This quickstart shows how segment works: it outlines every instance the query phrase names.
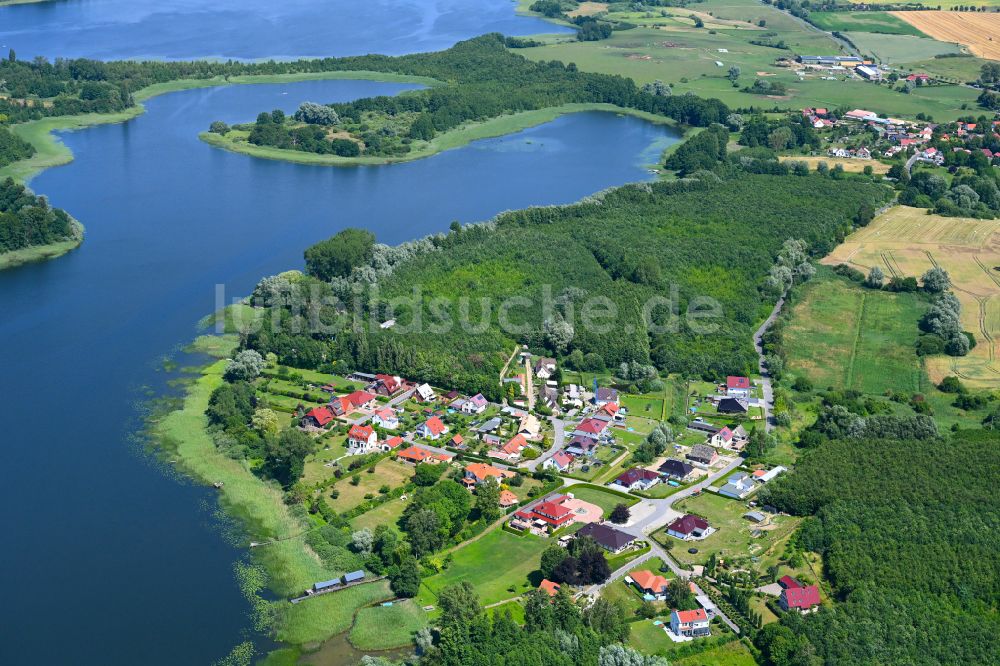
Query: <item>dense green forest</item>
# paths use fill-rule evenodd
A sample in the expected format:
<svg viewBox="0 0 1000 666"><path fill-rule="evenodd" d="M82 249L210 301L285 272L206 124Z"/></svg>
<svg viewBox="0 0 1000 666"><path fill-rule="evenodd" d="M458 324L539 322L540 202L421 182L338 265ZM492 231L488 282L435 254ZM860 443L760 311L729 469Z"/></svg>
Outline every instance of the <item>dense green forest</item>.
<svg viewBox="0 0 1000 666"><path fill-rule="evenodd" d="M793 473L773 484L769 501L783 511L809 516L797 537L804 548L823 554L824 571L839 602L805 618L791 613L762 631L757 641L773 665L814 663L869 664L1000 664L1000 620L996 614L1000 594L1000 505L994 488L1000 475L1000 435L991 431L961 431L946 439L830 439L804 457Z"/></svg>
<svg viewBox="0 0 1000 666"><path fill-rule="evenodd" d="M29 158L33 155L35 151L33 146L11 132L6 128L0 125L0 168L17 161Z"/></svg>
<svg viewBox="0 0 1000 666"><path fill-rule="evenodd" d="M712 172L677 181L623 186L568 206L534 208L505 213L489 223L452 228L452 232L391 248L377 244L359 248L357 234L342 243L357 263L332 269L321 257L338 256L336 248L307 255L307 270L328 280L325 288L365 316L364 326L345 327L353 315L329 307L321 312L320 320L340 331L308 334L302 315L294 316L289 307L268 308L265 316L273 320L248 337L247 344L263 353L274 352L285 365L328 368L333 360L369 371L391 371L467 391L496 392L498 373L517 342L567 358L583 359L591 369L613 368L626 361L651 362L661 370L708 377L748 372L757 364L750 333L774 300L763 284L783 243L790 238L803 239L814 253L826 254L850 228L858 210L880 206L890 191L867 180L839 181L817 175L795 176L755 175L734 167L724 180ZM716 329L699 334L684 322L687 311L704 311L704 296L717 301L723 314L709 322ZM617 314L593 327L582 326L582 312L597 299L617 309ZM499 323L501 302L513 296L529 299L505 313L518 330L505 332ZM661 303L644 314L643 307L655 297L674 299L681 321L675 330L669 304ZM267 303L267 292L277 290L281 278L270 278L254 294ZM386 330L377 326L390 318L397 323ZM647 318L663 329L649 333ZM416 308L405 305L416 289ZM490 307L484 310L479 299L488 299Z"/></svg>
<svg viewBox="0 0 1000 666"><path fill-rule="evenodd" d="M307 152L348 155L351 148L339 134L345 132L362 145L364 154L372 156L406 154L413 140L428 140L467 121L479 121L513 113L556 106L566 103L608 103L663 115L691 125L703 126L724 121L730 112L719 100L706 100L689 95L659 96L641 91L630 78L581 72L572 64L530 61L508 49L505 37L493 33L459 43L445 51L387 59L371 56L372 60L352 59L358 69L373 69L433 78L450 84L393 96L382 96L329 105L330 113L316 113L315 104L307 104L292 118L279 111L259 114L256 123L250 125L250 143Z"/></svg>
<svg viewBox="0 0 1000 666"><path fill-rule="evenodd" d="M72 237L74 231L71 219L65 211L50 207L45 197L37 197L23 186L14 182L10 177L0 183L0 252L4 252L66 240Z"/></svg>

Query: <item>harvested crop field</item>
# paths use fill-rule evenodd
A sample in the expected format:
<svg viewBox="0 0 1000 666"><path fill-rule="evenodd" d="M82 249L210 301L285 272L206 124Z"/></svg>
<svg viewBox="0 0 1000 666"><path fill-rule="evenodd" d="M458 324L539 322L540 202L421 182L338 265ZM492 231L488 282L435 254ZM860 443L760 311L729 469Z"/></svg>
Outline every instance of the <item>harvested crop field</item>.
<svg viewBox="0 0 1000 666"><path fill-rule="evenodd" d="M995 13L925 11L907 11L905 12L892 12L893 15L905 21L922 32L940 41L957 43L967 46L972 53L980 57L996 60L1000 60L1000 14Z"/></svg>
<svg viewBox="0 0 1000 666"><path fill-rule="evenodd" d="M889 210L866 227L852 234L822 262L828 264L848 263L866 272L873 266L879 265L888 276L918 276L936 264L945 269L951 277L954 292L961 302L963 327L975 335L977 344L967 357L956 358L945 356L927 358L927 369L931 380L937 383L946 375L955 374L971 386L979 388L1000 388L1000 270L1000 221L942 217L927 214L921 209L900 206Z"/></svg>
<svg viewBox="0 0 1000 666"><path fill-rule="evenodd" d="M574 18L578 16L591 16L608 10L608 4L601 2L581 2L575 10L567 12L567 16Z"/></svg>
<svg viewBox="0 0 1000 666"><path fill-rule="evenodd" d="M853 173L862 173L865 166L871 166L874 173L879 174L883 174L887 173L889 169L889 165L875 160L868 160L844 158L816 156L780 156L780 161L803 162L809 165L810 170L815 170L819 163L824 162L831 168L838 164L842 166L845 171Z"/></svg>

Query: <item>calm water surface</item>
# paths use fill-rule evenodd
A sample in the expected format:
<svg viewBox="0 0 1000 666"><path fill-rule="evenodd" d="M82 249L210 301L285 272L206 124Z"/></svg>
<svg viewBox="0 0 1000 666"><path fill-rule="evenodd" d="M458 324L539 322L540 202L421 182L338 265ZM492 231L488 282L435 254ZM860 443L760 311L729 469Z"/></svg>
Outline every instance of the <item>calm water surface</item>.
<svg viewBox="0 0 1000 666"><path fill-rule="evenodd" d="M570 202L602 188L647 177L644 167L674 138L665 130L632 118L599 113L577 114L507 137L487 140L409 164L363 168L322 168L258 160L209 148L195 138L212 120L239 121L276 106L291 112L303 100L335 101L398 92L408 86L357 81L326 81L282 85L236 86L174 93L149 101L146 114L126 124L92 128L62 137L77 156L73 164L44 172L31 185L88 226L83 248L57 260L0 272L0 440L4 454L0 506L3 535L0 664L211 664L248 635L247 606L236 588L231 567L245 552L227 542L214 516L214 491L176 481L128 444L142 399L165 388L161 359L195 336L197 320L213 310L216 283L233 296L249 293L259 277L302 265L303 248L349 225L371 228L382 242L394 243L446 229L450 222L483 220L502 210L532 205Z"/></svg>
<svg viewBox="0 0 1000 666"><path fill-rule="evenodd" d="M460 40L490 32L518 35L564 32L568 29L534 18L515 16L513 0L217 0L53 0L41 3L0 8L0 52L12 46L20 57L85 57L107 59L155 58L160 59L226 58L243 59L314 57L370 53L396 54L445 49Z"/></svg>

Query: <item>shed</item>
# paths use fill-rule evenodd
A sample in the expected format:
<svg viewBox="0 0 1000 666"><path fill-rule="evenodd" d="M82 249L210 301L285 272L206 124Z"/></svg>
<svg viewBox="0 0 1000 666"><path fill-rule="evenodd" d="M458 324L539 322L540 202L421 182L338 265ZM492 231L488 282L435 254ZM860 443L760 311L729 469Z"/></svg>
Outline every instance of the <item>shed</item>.
<svg viewBox="0 0 1000 666"><path fill-rule="evenodd" d="M348 573L343 576L343 581L346 585L346 583L354 582L365 578L365 574L363 570L358 570Z"/></svg>

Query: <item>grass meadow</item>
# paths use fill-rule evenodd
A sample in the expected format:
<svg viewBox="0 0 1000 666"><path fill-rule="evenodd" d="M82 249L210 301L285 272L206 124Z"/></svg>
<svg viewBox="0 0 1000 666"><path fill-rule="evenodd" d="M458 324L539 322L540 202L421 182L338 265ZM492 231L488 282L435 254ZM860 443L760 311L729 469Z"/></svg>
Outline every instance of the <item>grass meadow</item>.
<svg viewBox="0 0 1000 666"><path fill-rule="evenodd" d="M395 602L392 606L375 605L363 608L357 613L349 638L352 645L361 650L383 650L411 644L413 634L428 625L427 613L412 600Z"/></svg>
<svg viewBox="0 0 1000 666"><path fill-rule="evenodd" d="M537 586L540 580L529 580L529 576L538 570L541 553L551 541L529 534L519 536L500 529L495 529L478 540L470 543L453 552L453 559L448 568L422 581L421 591L418 597L420 605L436 605L436 593L447 586L465 581L473 585L480 598L482 604L487 605L515 597Z"/></svg>

